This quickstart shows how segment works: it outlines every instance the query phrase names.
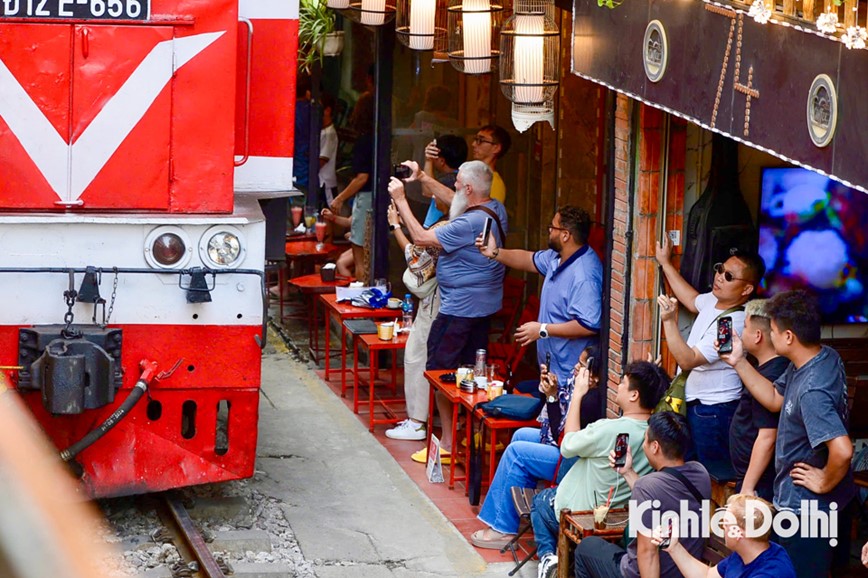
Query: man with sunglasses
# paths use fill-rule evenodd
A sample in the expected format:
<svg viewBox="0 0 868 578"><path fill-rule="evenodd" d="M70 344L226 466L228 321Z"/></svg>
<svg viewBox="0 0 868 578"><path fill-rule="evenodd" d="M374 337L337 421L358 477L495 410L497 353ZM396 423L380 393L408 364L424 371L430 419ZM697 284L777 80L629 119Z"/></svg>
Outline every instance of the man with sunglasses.
<svg viewBox="0 0 868 578"><path fill-rule="evenodd" d="M753 295L765 271L764 263L757 254L736 252L724 262L713 265L715 273L711 292L701 294L682 277L671 261L671 249L667 235L661 243L657 243L655 256L674 294L674 299L663 294L658 297L660 315L667 344L681 371L689 371L685 386L688 422L694 439L696 456L699 462L715 472L731 470L730 459L729 430L742 390L742 383L736 371L720 359L715 346L718 318L727 316L732 317L732 330L740 335L744 326L744 305ZM697 316L686 341L682 336L678 324L678 303Z"/></svg>
<svg viewBox="0 0 868 578"><path fill-rule="evenodd" d="M524 324L516 330L515 339L521 346L536 342L538 363L544 365L548 353L551 357L551 367L546 369L553 372L561 383L565 383L570 377L573 364L599 331L602 306L602 266L597 254L587 245L591 221L586 211L577 207L563 206L555 214L548 228L549 237L548 250L530 251L498 247L493 235L489 237L487 245L483 246L481 237L476 240L477 247L485 257L511 268L544 276L538 320Z"/></svg>

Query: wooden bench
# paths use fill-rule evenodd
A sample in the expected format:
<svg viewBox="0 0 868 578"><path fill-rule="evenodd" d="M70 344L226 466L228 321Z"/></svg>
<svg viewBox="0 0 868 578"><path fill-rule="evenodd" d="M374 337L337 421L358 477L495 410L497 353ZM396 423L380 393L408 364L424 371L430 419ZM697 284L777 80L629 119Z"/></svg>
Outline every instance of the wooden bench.
<svg viewBox="0 0 868 578"><path fill-rule="evenodd" d="M701 560L710 566L715 566L732 553L726 546L724 540L712 532L711 535L707 541Z"/></svg>
<svg viewBox="0 0 868 578"><path fill-rule="evenodd" d="M718 481L711 477L711 501L714 503L715 507L721 507L725 506L729 498L736 493L736 482L732 481Z"/></svg>

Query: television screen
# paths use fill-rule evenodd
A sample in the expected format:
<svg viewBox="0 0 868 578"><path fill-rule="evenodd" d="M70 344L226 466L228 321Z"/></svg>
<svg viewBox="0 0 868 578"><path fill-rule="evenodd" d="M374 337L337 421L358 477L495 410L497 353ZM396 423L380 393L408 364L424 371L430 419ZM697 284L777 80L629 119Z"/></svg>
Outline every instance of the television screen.
<svg viewBox="0 0 868 578"><path fill-rule="evenodd" d="M856 323L868 321L868 194L851 189L815 172L800 168L765 168L762 173L762 186L759 239L759 251L768 269L761 286L761 295L770 296L782 291L799 288L809 289L818 296L825 323Z"/></svg>

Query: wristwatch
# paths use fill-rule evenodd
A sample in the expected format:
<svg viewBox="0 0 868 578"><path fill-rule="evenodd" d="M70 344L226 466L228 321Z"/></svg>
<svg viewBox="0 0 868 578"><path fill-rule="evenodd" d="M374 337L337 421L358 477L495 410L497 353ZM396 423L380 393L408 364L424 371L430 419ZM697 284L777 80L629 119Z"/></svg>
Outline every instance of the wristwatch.
<svg viewBox="0 0 868 578"><path fill-rule="evenodd" d="M547 402L550 403L555 403L557 402L557 398L555 396L549 395L547 398Z"/></svg>
<svg viewBox="0 0 868 578"><path fill-rule="evenodd" d="M547 324L543 322L540 326L539 333L539 337L542 339L548 338L549 334L547 330Z"/></svg>
<svg viewBox="0 0 868 578"><path fill-rule="evenodd" d="M402 225L395 223L394 224L390 224L389 227L391 231L394 231L402 227L400 226Z"/></svg>

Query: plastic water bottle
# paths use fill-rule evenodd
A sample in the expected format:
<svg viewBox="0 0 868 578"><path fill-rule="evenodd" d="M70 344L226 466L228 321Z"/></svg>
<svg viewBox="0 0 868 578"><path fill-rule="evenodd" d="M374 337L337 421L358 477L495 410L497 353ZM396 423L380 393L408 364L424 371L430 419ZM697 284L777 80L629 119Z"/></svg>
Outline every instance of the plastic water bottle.
<svg viewBox="0 0 868 578"><path fill-rule="evenodd" d="M405 331L407 331L412 327L413 319L413 303L411 295L409 294L405 294L405 298L403 302L402 309L403 313L402 318L402 325Z"/></svg>

